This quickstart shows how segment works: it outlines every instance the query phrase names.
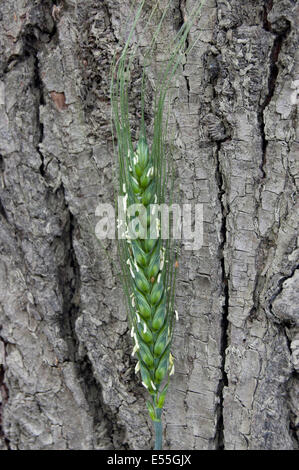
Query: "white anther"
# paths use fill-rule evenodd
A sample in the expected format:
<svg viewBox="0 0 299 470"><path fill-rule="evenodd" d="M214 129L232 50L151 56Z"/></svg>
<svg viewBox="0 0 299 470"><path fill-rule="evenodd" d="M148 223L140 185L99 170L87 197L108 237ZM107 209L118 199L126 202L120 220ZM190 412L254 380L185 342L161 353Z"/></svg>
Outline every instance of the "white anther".
<svg viewBox="0 0 299 470"><path fill-rule="evenodd" d="M137 344L139 348L139 345L136 333L134 331L133 335L135 342L135 344Z"/></svg>
<svg viewBox="0 0 299 470"><path fill-rule="evenodd" d="M135 344L135 345L132 352L131 356L133 357L138 350L139 349L139 345Z"/></svg>
<svg viewBox="0 0 299 470"><path fill-rule="evenodd" d="M133 279L135 279L135 275L131 267L130 268L130 272Z"/></svg>
<svg viewBox="0 0 299 470"><path fill-rule="evenodd" d="M149 169L146 176L148 177L153 175L154 168L153 167L149 168Z"/></svg>
<svg viewBox="0 0 299 470"><path fill-rule="evenodd" d="M135 278L135 275L132 269L132 267L130 259L128 259L126 263L128 264L130 271L132 277Z"/></svg>
<svg viewBox="0 0 299 470"><path fill-rule="evenodd" d="M152 381L151 380L151 385L154 391L155 389L156 391L156 387Z"/></svg>

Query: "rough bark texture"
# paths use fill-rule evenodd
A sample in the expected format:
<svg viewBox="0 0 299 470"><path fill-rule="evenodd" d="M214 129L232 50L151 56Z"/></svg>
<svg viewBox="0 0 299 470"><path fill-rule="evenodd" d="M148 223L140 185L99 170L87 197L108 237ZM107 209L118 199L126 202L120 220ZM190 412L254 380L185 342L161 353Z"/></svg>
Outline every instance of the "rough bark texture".
<svg viewBox="0 0 299 470"><path fill-rule="evenodd" d="M145 408L145 392L135 375L122 292L112 269L94 235L96 220L94 213L97 203L111 201L113 160L110 124L109 81L112 56L124 43L132 18L127 23L129 0L42 0L7 0L0 3L0 178L0 325L0 449L143 449L152 447L152 427ZM295 449L299 448L298 415L299 392L298 205L295 200L298 181L298 126L295 81L299 79L298 30L299 5L296 0L207 0L200 21L190 34L189 43L199 36L199 41L181 66L172 91L172 125L175 132L175 157L180 183L180 202L204 203L204 245L198 252L182 251L178 283L177 309L181 318L177 325L173 350L177 371L171 383L164 414L166 449ZM165 22L149 74L149 104L155 76L166 57L164 51L195 1L175 0ZM143 50L141 46L132 75L132 122L138 124L138 97ZM137 37L145 47L149 39L140 26ZM115 257L115 245L109 249Z"/></svg>

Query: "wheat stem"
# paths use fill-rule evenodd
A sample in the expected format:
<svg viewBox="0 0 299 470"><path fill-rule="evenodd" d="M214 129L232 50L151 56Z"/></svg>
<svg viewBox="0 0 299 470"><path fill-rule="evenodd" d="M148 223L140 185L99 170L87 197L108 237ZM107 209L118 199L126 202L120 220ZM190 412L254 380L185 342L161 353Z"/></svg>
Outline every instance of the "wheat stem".
<svg viewBox="0 0 299 470"><path fill-rule="evenodd" d="M155 436L155 441L154 450L162 450L162 422L161 417L162 409L156 408L156 412L157 418L160 420L154 422Z"/></svg>

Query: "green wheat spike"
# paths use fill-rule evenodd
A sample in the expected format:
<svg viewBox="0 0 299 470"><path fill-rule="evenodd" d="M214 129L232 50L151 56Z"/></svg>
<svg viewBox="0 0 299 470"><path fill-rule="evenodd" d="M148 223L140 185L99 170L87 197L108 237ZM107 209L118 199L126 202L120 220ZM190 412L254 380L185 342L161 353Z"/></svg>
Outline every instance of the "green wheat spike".
<svg viewBox="0 0 299 470"><path fill-rule="evenodd" d="M184 23L171 45L168 63L160 75L154 105L153 133L150 144L147 137L144 115L144 91L147 61L143 70L141 96L141 118L138 143L134 145L130 129L128 89L132 64L137 49L130 49L131 38L142 13L146 0L142 0L139 6L127 41L119 58L113 64L111 88L112 120L117 142L116 150L118 174L117 196L122 196L121 203L122 207L118 206L118 217L122 211L126 214L124 220L117 222L123 224L125 237L118 240L118 253L133 345L133 354L137 359L135 371L140 374L142 384L147 390L150 396L147 406L150 417L154 423L156 437L155 449L162 449L162 431L161 416L170 377L174 372L173 358L170 350L172 341L175 318L174 306L176 271L176 246L173 240L162 240L161 235L161 214L152 211L152 205L165 203L171 164L168 160L166 146L168 118L164 109L167 91L182 59L182 53L186 54L185 44L192 25L198 16L203 2L198 2L190 14L191 20ZM145 218L138 218L139 222L135 228L135 237L132 237L131 228L132 218L125 211L134 204L143 205ZM170 0L162 14L145 58L150 57L163 21L172 2ZM148 26L159 4L158 0L153 7L146 24Z"/></svg>

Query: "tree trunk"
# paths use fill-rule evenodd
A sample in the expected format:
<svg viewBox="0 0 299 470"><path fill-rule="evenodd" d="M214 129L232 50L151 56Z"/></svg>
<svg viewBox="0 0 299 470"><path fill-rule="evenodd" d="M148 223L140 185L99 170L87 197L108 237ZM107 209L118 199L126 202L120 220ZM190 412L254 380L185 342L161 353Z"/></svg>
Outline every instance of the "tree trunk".
<svg viewBox="0 0 299 470"><path fill-rule="evenodd" d="M0 392L0 449L145 449L153 446L152 427L145 408L146 393L135 373L122 291L113 269L95 236L95 207L101 202L110 202L113 188L113 160L109 95L111 58L125 42L137 6L129 16L130 0L33 0L7 0L0 5L1 74L0 79L0 280ZM298 183L298 122L296 110L299 74L298 34L299 3L295 0L206 0L200 20L187 39L190 45L198 37L198 41L178 71L171 93L171 126L175 132L173 156L179 178L181 203L203 203L204 243L198 251L181 250L176 305L179 315L172 351L175 358L175 368L163 413L165 449L298 449L299 358L298 268L296 187ZM149 108L156 78L167 56L165 51L196 0L174 0L163 25L148 76L147 104ZM134 38L141 43L132 73L131 106L133 127L138 128L138 104L143 52L152 35L140 25ZM115 260L116 246L111 241L109 249ZM168 0L160 0L161 9Z"/></svg>

